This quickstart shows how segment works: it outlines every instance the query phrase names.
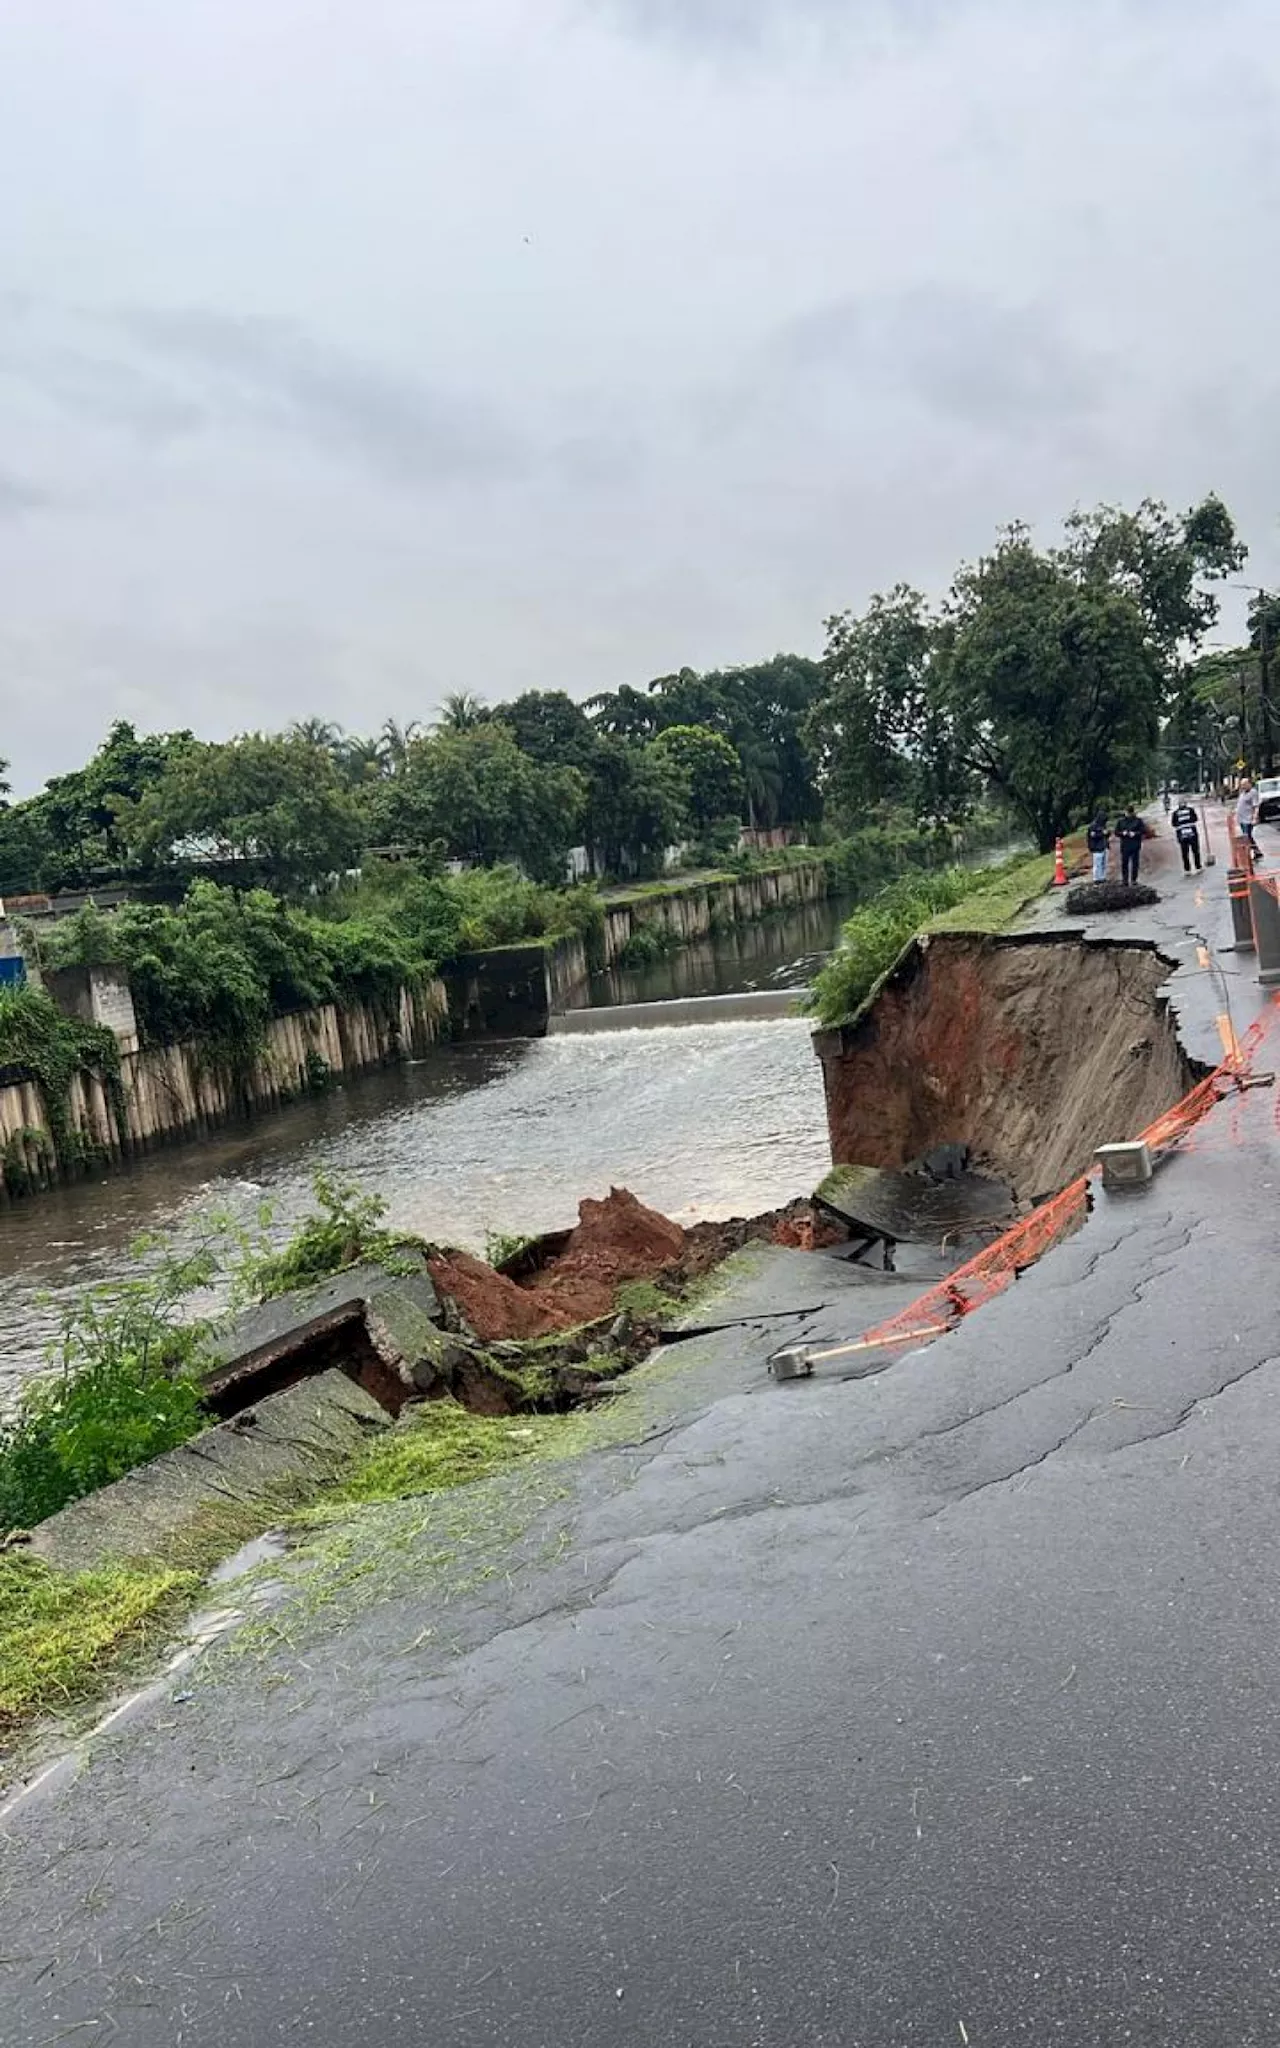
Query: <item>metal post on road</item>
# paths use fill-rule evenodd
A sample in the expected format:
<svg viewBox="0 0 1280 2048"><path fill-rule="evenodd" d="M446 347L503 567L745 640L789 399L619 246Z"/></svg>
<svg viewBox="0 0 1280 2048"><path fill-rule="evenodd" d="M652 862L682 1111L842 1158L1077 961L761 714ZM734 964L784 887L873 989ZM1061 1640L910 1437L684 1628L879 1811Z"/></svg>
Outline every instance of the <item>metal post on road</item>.
<svg viewBox="0 0 1280 2048"><path fill-rule="evenodd" d="M1280 983L1280 895L1274 878L1260 878L1254 875L1249 878L1248 891L1252 928L1255 935L1259 982L1265 985Z"/></svg>
<svg viewBox="0 0 1280 2048"><path fill-rule="evenodd" d="M1234 946L1237 951L1253 951L1256 947L1250 904L1250 877L1242 867L1232 866L1227 871L1228 892L1231 906Z"/></svg>

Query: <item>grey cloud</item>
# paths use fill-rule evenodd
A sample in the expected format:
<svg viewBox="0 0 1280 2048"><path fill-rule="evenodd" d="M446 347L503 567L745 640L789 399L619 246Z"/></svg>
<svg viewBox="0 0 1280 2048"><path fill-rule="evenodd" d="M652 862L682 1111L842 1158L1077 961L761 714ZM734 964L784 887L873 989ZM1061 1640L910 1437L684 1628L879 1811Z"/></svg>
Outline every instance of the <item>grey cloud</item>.
<svg viewBox="0 0 1280 2048"><path fill-rule="evenodd" d="M1041 426L1050 431L1067 422L1084 423L1100 408L1117 379L1117 369L1104 355L1072 339L1062 319L1043 306L997 302L937 285L885 295L841 299L787 323L775 332L764 354L770 366L808 376L818 373L856 385L869 379L907 395L927 410L984 432L1018 437Z"/></svg>
<svg viewBox="0 0 1280 2048"><path fill-rule="evenodd" d="M201 310L162 312L139 310L124 316L122 325L147 350L188 369L210 414L236 419L354 456L396 483L418 486L467 479L483 481L519 475L526 466L529 451L490 409L438 392L426 381L397 374L372 361L316 341L292 325Z"/></svg>
<svg viewBox="0 0 1280 2048"><path fill-rule="evenodd" d="M0 213L0 462L8 479L0 672L22 680L4 735L23 785L84 758L111 712L216 733L315 712L354 726L430 715L443 690L476 681L491 699L553 678L570 690L820 643L822 617L902 577L936 590L1012 516L1048 533L1070 504L1155 494L1185 505L1216 483L1253 545L1251 579L1280 576L1273 437L1277 284L1263 251L1279 204L1280 30L1267 0L914 0L507 0L451 9L393 0L356 12L279 0L263 37L261 0L114 10L112 34L67 37L61 9L25 0L0 14L0 71L15 84L0 135L0 178L25 201Z"/></svg>
<svg viewBox="0 0 1280 2048"><path fill-rule="evenodd" d="M48 494L16 475L0 470L0 522L17 520L49 508L52 501Z"/></svg>
<svg viewBox="0 0 1280 2048"><path fill-rule="evenodd" d="M206 419L205 410L177 386L172 375L124 357L100 320L9 294L7 304L0 304L0 376L38 393L67 414L88 424L121 427L146 442L161 443L198 430Z"/></svg>

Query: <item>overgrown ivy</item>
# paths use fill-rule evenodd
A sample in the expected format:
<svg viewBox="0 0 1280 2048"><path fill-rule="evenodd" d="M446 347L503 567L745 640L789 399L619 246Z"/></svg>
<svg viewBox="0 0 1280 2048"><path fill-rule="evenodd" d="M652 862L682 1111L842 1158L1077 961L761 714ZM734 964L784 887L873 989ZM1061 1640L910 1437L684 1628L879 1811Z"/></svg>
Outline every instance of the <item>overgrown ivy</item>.
<svg viewBox="0 0 1280 2048"><path fill-rule="evenodd" d="M116 1039L110 1029L64 1015L43 991L28 987L0 993L0 1070L31 1079L39 1090L49 1136L59 1165L65 1170L80 1164L85 1155L85 1137L72 1126L68 1101L75 1074L86 1069L99 1075L105 1083L120 1129L123 1125L119 1051ZM11 1162L6 1151L5 1168L7 1181ZM20 1162L14 1157L15 1173Z"/></svg>

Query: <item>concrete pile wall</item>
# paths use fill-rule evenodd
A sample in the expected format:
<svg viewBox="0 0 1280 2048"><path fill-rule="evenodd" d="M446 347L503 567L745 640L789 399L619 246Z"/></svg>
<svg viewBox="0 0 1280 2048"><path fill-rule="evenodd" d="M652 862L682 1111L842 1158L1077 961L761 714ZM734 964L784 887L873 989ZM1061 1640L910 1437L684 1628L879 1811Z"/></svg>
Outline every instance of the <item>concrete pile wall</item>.
<svg viewBox="0 0 1280 2048"><path fill-rule="evenodd" d="M397 1009L389 1014L369 1004L325 1005L272 1020L261 1056L245 1074L232 1074L191 1043L122 1054L119 1093L90 1071L73 1076L66 1105L68 1132L93 1169L154 1147L204 1133L236 1119L264 1111L312 1090L326 1072L336 1079L423 1054L446 1029L447 998L438 980L417 991L402 990ZM13 1078L0 1087L0 1200L57 1183L79 1169L77 1162L58 1161L41 1091L33 1079Z"/></svg>
<svg viewBox="0 0 1280 2048"><path fill-rule="evenodd" d="M813 862L761 874L688 886L610 904L606 910L601 967L615 968L635 931L648 928L669 945L687 945L712 936L715 931L760 920L765 917L824 899L833 892L828 866L816 857ZM582 940L574 938L559 941L548 957L549 998L553 1011L570 1005L586 986L591 969Z"/></svg>

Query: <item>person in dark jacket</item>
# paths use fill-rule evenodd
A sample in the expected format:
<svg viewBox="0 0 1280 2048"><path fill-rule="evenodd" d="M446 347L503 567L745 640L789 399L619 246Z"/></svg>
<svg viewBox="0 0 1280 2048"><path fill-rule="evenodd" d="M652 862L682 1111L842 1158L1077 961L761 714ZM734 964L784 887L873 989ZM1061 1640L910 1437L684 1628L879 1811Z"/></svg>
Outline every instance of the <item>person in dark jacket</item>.
<svg viewBox="0 0 1280 2048"><path fill-rule="evenodd" d="M1087 826L1086 841L1093 863L1092 878L1095 883L1107 880L1108 860L1108 851L1110 836L1105 815L1100 809Z"/></svg>
<svg viewBox="0 0 1280 2048"><path fill-rule="evenodd" d="M1137 883L1145 829L1142 820L1130 803L1118 819L1116 830L1121 852L1121 878L1124 883Z"/></svg>
<svg viewBox="0 0 1280 2048"><path fill-rule="evenodd" d="M1186 798L1182 798L1171 813L1171 822L1181 853L1184 872L1191 872L1193 861L1196 873L1201 871L1201 856L1198 827L1198 811Z"/></svg>

